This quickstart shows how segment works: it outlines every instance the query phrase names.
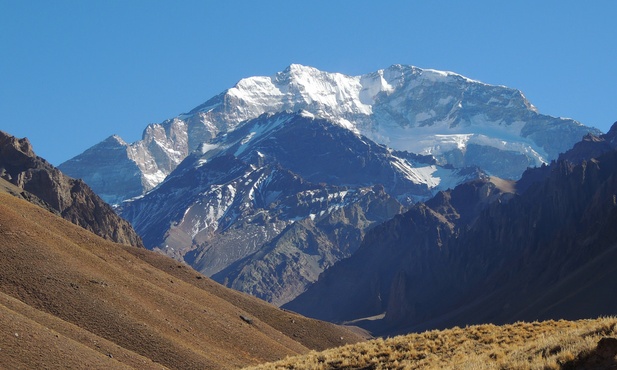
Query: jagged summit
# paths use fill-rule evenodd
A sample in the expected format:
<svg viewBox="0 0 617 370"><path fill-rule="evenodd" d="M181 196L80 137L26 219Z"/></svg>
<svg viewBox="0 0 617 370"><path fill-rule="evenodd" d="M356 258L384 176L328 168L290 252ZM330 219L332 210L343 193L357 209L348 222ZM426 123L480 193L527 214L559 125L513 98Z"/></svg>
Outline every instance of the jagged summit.
<svg viewBox="0 0 617 370"><path fill-rule="evenodd" d="M144 131L142 140L125 146L124 153L115 161L129 181L141 184L140 194L151 190L176 168L190 152L209 145L265 113L296 112L303 110L394 149L434 156L439 163L457 167L478 166L494 175L515 179L527 168L547 163L569 148L587 133L600 134L598 130L586 127L571 119L556 118L540 114L519 90L485 84L454 73L396 64L384 69L358 76L327 72L297 63L271 76L245 77L234 86L186 113L159 124L149 125ZM85 153L62 164L60 168L74 177L81 177L109 202L116 202L136 195L125 193L119 181L96 181L106 175L96 160L78 161Z"/></svg>
<svg viewBox="0 0 617 370"><path fill-rule="evenodd" d="M461 93L473 86L485 86L497 91L507 99L516 101L507 104L535 111L535 107L527 101L520 91L502 86L492 86L454 73L397 64L385 69L358 76L350 76L339 73L331 73L298 64L293 64L272 76L259 76L242 79L232 88L192 110L189 114L214 112L223 106L236 110L231 116L240 122L254 118L266 112L306 109L364 134L370 134L374 125L363 125L361 117L373 115L374 105L381 105L387 96L401 90L423 89L436 84L450 85L462 91L452 96L452 105L444 100L437 102L450 108L462 109L462 101L470 98ZM437 112L430 113L428 109L427 116L403 117L400 123L404 126L426 126L431 115L436 116ZM400 113L407 110L408 99L399 99L394 105ZM496 95L486 100L492 104L500 102ZM229 98L238 104L234 107L229 105ZM418 91L423 96L425 91Z"/></svg>

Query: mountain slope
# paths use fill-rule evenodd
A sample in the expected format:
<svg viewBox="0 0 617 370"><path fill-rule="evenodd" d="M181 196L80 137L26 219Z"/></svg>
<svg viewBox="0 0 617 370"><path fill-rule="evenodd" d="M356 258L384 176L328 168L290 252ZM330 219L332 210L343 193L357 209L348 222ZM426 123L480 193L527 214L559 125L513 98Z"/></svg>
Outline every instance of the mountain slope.
<svg viewBox="0 0 617 370"><path fill-rule="evenodd" d="M120 210L142 236L146 246L183 261L220 282L278 304L285 303L304 291L324 270L355 252L366 231L416 202L430 199L434 194L470 180L498 174L506 178L518 178L526 168L548 162L593 130L575 121L540 115L518 90L484 84L455 74L398 65L367 75L354 77L293 65L272 77L250 77L184 115L146 129L143 140L129 145L114 136L60 167L103 187L97 190L112 202L135 194L139 182L151 191L123 203ZM104 160L106 149L117 164ZM117 185L126 176L126 185Z"/></svg>
<svg viewBox="0 0 617 370"><path fill-rule="evenodd" d="M257 299L226 289L173 260L146 250L109 242L17 197L1 192L0 197L0 247L3 257L0 261L0 309L3 313L1 322L5 333L0 340L0 364L11 367L35 367L44 363L47 368L65 368L75 364L97 368L156 368L160 365L170 368L226 368L243 366L307 351L359 340L359 336L343 328L312 320L277 309Z"/></svg>
<svg viewBox="0 0 617 370"><path fill-rule="evenodd" d="M577 318L611 314L617 307L613 292L617 269L613 267L617 242L617 207L614 200L617 193L617 155L611 130L607 135L583 142L552 165L528 171L520 182L519 194L507 201L492 201L475 217L455 228L447 229L453 222L446 216L453 213L450 206L435 206L444 203L438 197L369 232L362 246L355 255L332 268L308 291L284 307L317 317L345 321L386 313L382 320L363 323L379 333L388 333L487 322L506 322L552 318ZM581 158L584 145L596 157L573 163L564 158ZM357 287L350 287L349 283L360 270L362 274ZM310 305L311 297L321 296L321 306Z"/></svg>
<svg viewBox="0 0 617 370"><path fill-rule="evenodd" d="M554 159L588 133L600 134L596 129L588 128L573 120L540 115L518 90L484 84L453 73L422 69L410 66L394 65L386 69L360 76L348 76L338 73L330 73L299 65L293 65L271 77L260 76L243 79L234 86L187 113L161 123L149 125L144 131L142 140L128 145L115 136L60 165L60 169L73 177L82 178L109 203L135 196L140 185L142 194L159 184L186 156L206 143L211 143L240 128L247 122L264 114L304 110L396 150L435 156L440 164L451 164L458 168L477 166L496 176L515 179L528 167L540 165ZM107 158L117 158L111 166ZM110 168L116 169L111 176Z"/></svg>
<svg viewBox="0 0 617 370"><path fill-rule="evenodd" d="M83 181L72 179L35 154L30 143L27 139L18 139L0 130L0 177L23 190L18 195L37 204L44 204L47 209L57 213L66 219L109 240L136 246L143 246L141 239L135 232L128 222L118 216L109 205L104 202Z"/></svg>
<svg viewBox="0 0 617 370"><path fill-rule="evenodd" d="M401 298L401 289L408 289L418 294L429 294L437 302L446 292L436 288L434 282L453 278L444 261L444 256L449 254L447 247L448 243L459 236L461 228L476 219L482 210L494 202L504 201L512 196L511 189L502 187L499 179L485 178L459 185L454 189L439 193L431 200L413 205L410 210L378 226L367 233L359 249L354 255L330 268L304 293L283 307L327 320L340 322L356 320L380 315L387 311L392 315L395 311L410 308L405 301L397 301ZM423 309L432 310L433 304L422 305Z"/></svg>
<svg viewBox="0 0 617 370"><path fill-rule="evenodd" d="M402 211L401 203L407 203L411 197L432 194L428 182L435 180L431 174L437 172L450 175L452 181L478 176L477 172L456 171L402 157L328 121L299 114L284 113L263 116L228 136L225 143L202 154L196 153L187 158L161 185L147 195L123 204L121 214L133 223L149 248L156 248L171 256L184 260L200 271L235 288L279 304L286 302L302 291L326 268L355 251L366 230ZM410 158L427 160L423 157L406 155Z"/></svg>

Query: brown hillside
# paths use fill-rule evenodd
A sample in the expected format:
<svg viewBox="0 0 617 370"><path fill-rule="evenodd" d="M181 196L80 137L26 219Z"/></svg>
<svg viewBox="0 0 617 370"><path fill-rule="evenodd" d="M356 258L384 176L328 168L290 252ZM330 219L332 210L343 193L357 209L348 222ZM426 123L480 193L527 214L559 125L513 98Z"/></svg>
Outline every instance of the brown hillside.
<svg viewBox="0 0 617 370"><path fill-rule="evenodd" d="M107 241L64 220L41 208L0 191L0 328L0 368L124 368L234 368L282 358L286 356L362 340L360 336L344 328L304 318L278 309L254 298L228 290L175 261L148 251Z"/></svg>

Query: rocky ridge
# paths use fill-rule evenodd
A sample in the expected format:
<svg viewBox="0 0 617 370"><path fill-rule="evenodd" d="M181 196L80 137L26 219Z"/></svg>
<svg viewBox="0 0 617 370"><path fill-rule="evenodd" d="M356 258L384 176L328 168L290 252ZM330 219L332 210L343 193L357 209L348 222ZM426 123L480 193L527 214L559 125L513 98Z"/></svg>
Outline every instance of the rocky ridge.
<svg viewBox="0 0 617 370"><path fill-rule="evenodd" d="M465 208L474 209L477 200L471 203L472 208L456 205L456 193L464 194L471 184L461 185L450 192L441 193L425 204L418 204L406 213L370 231L356 254L331 268L306 292L284 307L315 317L336 321L350 321L382 314L381 320L361 321L364 326L380 334L488 322L498 323L556 318L572 319L611 314L617 306L617 302L609 292L617 272L612 263L617 257L617 237L614 226L617 221L617 209L615 205L617 156L613 127L608 134L597 137L588 137L552 164L528 171L516 185L517 195L485 197L485 205L463 217ZM319 296L319 305L310 303ZM490 194L494 192L482 191L475 194Z"/></svg>
<svg viewBox="0 0 617 370"><path fill-rule="evenodd" d="M17 195L58 214L62 217L104 238L120 243L143 247L141 239L135 232L130 224L116 214L114 210L97 195L81 180L72 179L35 154L30 143L27 139L18 139L0 130L0 178L23 190Z"/></svg>

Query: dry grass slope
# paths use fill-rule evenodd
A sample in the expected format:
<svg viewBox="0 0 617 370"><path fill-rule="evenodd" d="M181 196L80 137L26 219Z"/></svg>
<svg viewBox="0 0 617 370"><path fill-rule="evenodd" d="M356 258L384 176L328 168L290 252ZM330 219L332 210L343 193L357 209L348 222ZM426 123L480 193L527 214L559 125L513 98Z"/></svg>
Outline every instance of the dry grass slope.
<svg viewBox="0 0 617 370"><path fill-rule="evenodd" d="M39 207L0 191L0 368L20 369L43 368L51 369L82 368L108 369L113 368L158 368L205 369L238 368L295 355L362 340L360 336L344 328L304 318L277 308L255 298L229 290L200 275L188 267L173 260L149 251L107 241ZM244 321L241 316L250 318L251 323Z"/></svg>
<svg viewBox="0 0 617 370"><path fill-rule="evenodd" d="M388 339L379 339L318 352L313 351L306 355L288 358L278 362L260 365L252 368L261 370L272 369L604 369L617 368L617 339L604 339L617 337L617 318L611 317L592 320L566 321L552 321L528 323L522 322L503 326L481 325L393 337Z"/></svg>

